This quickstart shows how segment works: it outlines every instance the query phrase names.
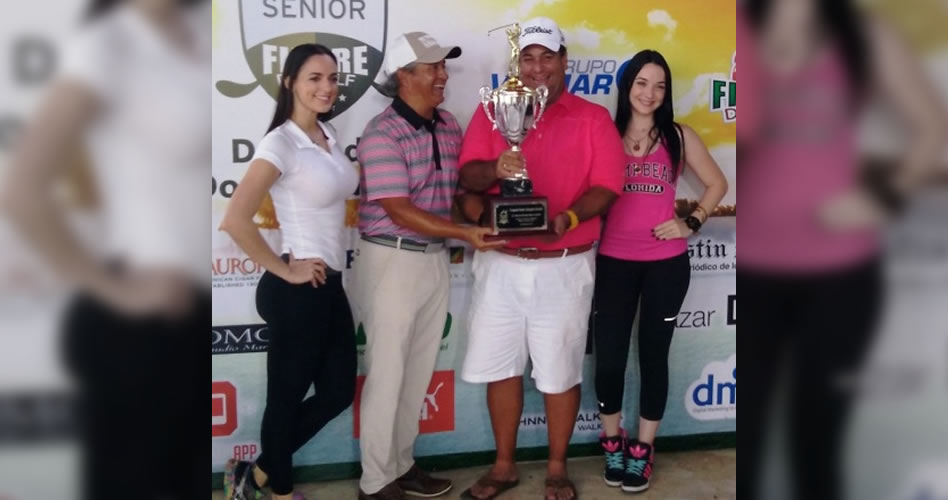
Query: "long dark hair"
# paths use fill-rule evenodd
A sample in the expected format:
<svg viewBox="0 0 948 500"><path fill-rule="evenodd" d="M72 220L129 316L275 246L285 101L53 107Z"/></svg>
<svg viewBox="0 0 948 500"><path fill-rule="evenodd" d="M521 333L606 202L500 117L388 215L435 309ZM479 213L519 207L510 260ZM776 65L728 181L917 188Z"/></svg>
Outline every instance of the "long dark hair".
<svg viewBox="0 0 948 500"><path fill-rule="evenodd" d="M814 0L820 27L828 36L831 42L836 43L840 50L847 72L849 87L857 101L864 94L869 84L870 67L867 44L861 25L863 19L849 0ZM742 3L752 27L759 31L765 23L773 5L773 0L748 0Z"/></svg>
<svg viewBox="0 0 948 500"><path fill-rule="evenodd" d="M635 54L627 64L619 79L618 88L618 101L615 119L615 123L620 135L624 136L632 116L632 108L629 98L630 91L635 78L645 64L652 63L661 67L665 74L665 93L664 100L654 113L654 124L649 133L650 142L654 131L657 137L656 141L664 145L670 155L672 162L672 180L677 178L682 160L682 140L680 136L681 128L674 120L674 114L672 94L672 78L670 69L665 59L659 52L652 50L643 50ZM646 151L650 149L653 143L649 142Z"/></svg>
<svg viewBox="0 0 948 500"><path fill-rule="evenodd" d="M292 114L294 107L294 98L292 88L293 84L298 77L302 66L311 56L320 55L327 55L337 64L337 59L330 49L320 44L309 43L296 46L289 53L284 64L275 112L267 133L283 124ZM316 118L322 121L328 120L331 116L331 112L321 113Z"/></svg>

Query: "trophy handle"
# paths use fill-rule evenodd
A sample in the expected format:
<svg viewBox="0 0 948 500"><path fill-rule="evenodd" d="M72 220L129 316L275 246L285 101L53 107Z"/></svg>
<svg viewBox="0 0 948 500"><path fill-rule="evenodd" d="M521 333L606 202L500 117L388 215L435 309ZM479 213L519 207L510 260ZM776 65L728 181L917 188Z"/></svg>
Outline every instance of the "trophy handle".
<svg viewBox="0 0 948 500"><path fill-rule="evenodd" d="M488 120L492 123L492 130L497 130L496 120L492 115L489 105L492 101L492 97L493 91L489 86L484 86L479 89L482 104L486 115Z"/></svg>
<svg viewBox="0 0 948 500"><path fill-rule="evenodd" d="M545 109L548 95L548 88L543 84L534 90L536 91L538 97L535 102L535 117L532 124L532 128L536 128L537 124L541 118Z"/></svg>

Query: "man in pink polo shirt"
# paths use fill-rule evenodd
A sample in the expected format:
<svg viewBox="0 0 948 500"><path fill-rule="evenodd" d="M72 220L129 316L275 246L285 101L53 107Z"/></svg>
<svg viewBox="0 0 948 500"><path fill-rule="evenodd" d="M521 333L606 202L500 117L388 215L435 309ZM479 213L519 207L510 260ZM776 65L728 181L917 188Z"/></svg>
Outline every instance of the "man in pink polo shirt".
<svg viewBox="0 0 948 500"><path fill-rule="evenodd" d="M535 194L547 196L555 236L529 239L514 239L496 252L476 253L473 263L475 282L468 325L469 343L461 375L465 382L487 383L487 397L498 453L493 468L462 496L466 498L490 498L518 483L518 472L513 458L523 403L523 375L529 358L537 389L544 394L548 426L549 454L545 498L568 499L576 496L575 486L567 479L566 452L580 404L580 386L593 288L595 244L600 234L600 218L621 191L625 158L621 140L606 109L565 92L566 49L560 28L549 18L536 18L524 23L520 40L520 68L522 80L530 87L548 86L547 107L535 129L529 132L520 153L511 152L505 139L493 127L479 105L464 136L460 156L460 184L468 193L498 192L498 179L511 177L527 166ZM478 221L483 206L469 196L463 208L467 217Z"/></svg>

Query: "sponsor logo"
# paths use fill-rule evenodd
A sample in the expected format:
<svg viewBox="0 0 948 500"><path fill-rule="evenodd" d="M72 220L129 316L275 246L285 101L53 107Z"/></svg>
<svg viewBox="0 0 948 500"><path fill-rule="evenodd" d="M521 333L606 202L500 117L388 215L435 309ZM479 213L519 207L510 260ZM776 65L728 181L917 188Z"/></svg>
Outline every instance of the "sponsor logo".
<svg viewBox="0 0 948 500"><path fill-rule="evenodd" d="M330 48L338 61L340 95L333 107L333 116L339 116L360 99L371 86L381 66L387 35L387 0L240 0L239 4L242 41L246 62L256 81L241 83L224 80L218 81L215 86L222 95L235 98L244 96L260 86L275 99L280 87L281 71L291 48L304 43L320 43Z"/></svg>
<svg viewBox="0 0 948 500"><path fill-rule="evenodd" d="M270 339L266 323L246 325L214 326L211 331L212 354L229 354L259 352L266 351Z"/></svg>
<svg viewBox="0 0 948 500"><path fill-rule="evenodd" d="M676 328L682 329L691 328L706 328L711 326L712 317L718 312L715 310L699 310L697 311L680 311L676 319Z"/></svg>
<svg viewBox="0 0 948 500"><path fill-rule="evenodd" d="M577 415L574 431L582 433L594 433L598 434L602 429L602 425L599 411L593 410L589 410L581 409ZM534 430L547 428L547 418L546 414L541 413L539 414L530 414L522 416L520 422L520 428Z"/></svg>
<svg viewBox="0 0 948 500"><path fill-rule="evenodd" d="M533 414L531 415L522 415L520 422L520 428L545 427L547 424L547 418L545 414Z"/></svg>
<svg viewBox="0 0 948 500"><path fill-rule="evenodd" d="M256 458L258 450L258 445L255 443L251 443L247 444L238 444L233 446L233 450L232 457L237 460L242 461L252 461Z"/></svg>
<svg viewBox="0 0 948 500"><path fill-rule="evenodd" d="M244 258L231 257L229 258L217 258L212 261L212 276L240 275L241 276L258 275L262 274L264 270L260 264L248 257Z"/></svg>
<svg viewBox="0 0 948 500"><path fill-rule="evenodd" d="M693 242L689 242L688 248L689 258L701 260L702 259L724 258L729 257L727 245L720 243L716 243L710 239L706 239Z"/></svg>
<svg viewBox="0 0 948 500"><path fill-rule="evenodd" d="M618 61L609 59L568 59L564 85L572 94L591 95L609 95L613 86L618 80Z"/></svg>
<svg viewBox="0 0 948 500"><path fill-rule="evenodd" d="M592 432L599 433L602 429L602 425L599 411L583 411L581 410L577 416L575 431L580 432Z"/></svg>
<svg viewBox="0 0 948 500"><path fill-rule="evenodd" d="M211 260L212 274L212 286L215 288L237 288L249 286L255 286L265 270L261 265L250 258L245 256L233 257L215 258Z"/></svg>
<svg viewBox="0 0 948 500"><path fill-rule="evenodd" d="M620 67L618 61L610 59L568 59L564 84L566 89L572 94L587 95L609 95L618 81L618 77L625 66ZM491 76L491 84L495 88L502 84L506 76L494 72Z"/></svg>
<svg viewBox="0 0 948 500"><path fill-rule="evenodd" d="M419 417L420 433L434 433L454 430L455 419L454 414L455 393L454 382L454 370L449 371L438 371L434 372L423 402Z"/></svg>
<svg viewBox="0 0 948 500"><path fill-rule="evenodd" d="M736 419L736 354L733 354L725 362L715 361L710 363L703 368L700 377L691 384L685 393L685 406L689 414L697 420L713 420Z"/></svg>
<svg viewBox="0 0 948 500"><path fill-rule="evenodd" d="M730 78L725 80L719 79L712 79L710 93L710 110L713 112L721 112L724 122L734 122L736 118L736 52L732 54L732 64Z"/></svg>
<svg viewBox="0 0 948 500"><path fill-rule="evenodd" d="M553 34L552 29L546 28L539 26L527 26L523 31L521 37L528 34L536 33Z"/></svg>
<svg viewBox="0 0 948 500"><path fill-rule="evenodd" d="M726 324L730 326L731 325L737 325L737 309L736 311L737 303L736 293L735 295L729 295L727 303L727 313Z"/></svg>
<svg viewBox="0 0 948 500"><path fill-rule="evenodd" d="M231 435L236 429L238 425L237 408L236 404L237 394L235 386L231 383L226 381L219 381L217 382L212 382L212 437L222 437Z"/></svg>
<svg viewBox="0 0 948 500"><path fill-rule="evenodd" d="M733 242L723 242L707 237L696 235L688 239L688 254L693 272L707 272L732 271L736 270L735 247ZM702 234L714 234L710 229Z"/></svg>
<svg viewBox="0 0 948 500"><path fill-rule="evenodd" d="M455 397L454 370L434 371L419 412L419 432L423 434L452 431L455 427ZM354 437L358 439L360 435L360 429L361 393L365 382L366 376L358 376L353 408L354 428Z"/></svg>
<svg viewBox="0 0 948 500"><path fill-rule="evenodd" d="M720 320L721 314L717 309L689 310L681 310L676 317L676 328L680 329L703 328L711 328L715 324L719 324L723 321L725 325L730 326L736 325L736 294L727 295L725 318Z"/></svg>

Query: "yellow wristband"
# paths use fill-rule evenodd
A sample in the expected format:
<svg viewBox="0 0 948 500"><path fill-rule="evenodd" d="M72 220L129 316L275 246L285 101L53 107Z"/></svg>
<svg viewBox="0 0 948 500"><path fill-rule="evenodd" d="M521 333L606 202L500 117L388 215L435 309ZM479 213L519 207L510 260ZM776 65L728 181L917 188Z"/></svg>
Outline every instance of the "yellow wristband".
<svg viewBox="0 0 948 500"><path fill-rule="evenodd" d="M579 224L579 220L577 214L573 210L569 209L564 212L568 215L570 221L570 225L566 231L570 231L576 228Z"/></svg>

